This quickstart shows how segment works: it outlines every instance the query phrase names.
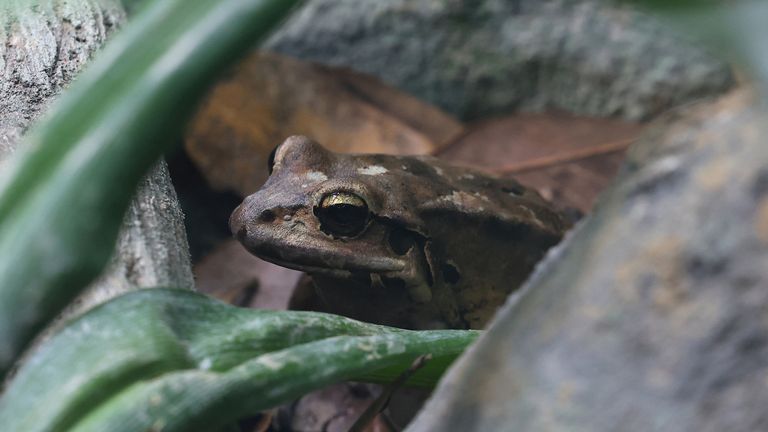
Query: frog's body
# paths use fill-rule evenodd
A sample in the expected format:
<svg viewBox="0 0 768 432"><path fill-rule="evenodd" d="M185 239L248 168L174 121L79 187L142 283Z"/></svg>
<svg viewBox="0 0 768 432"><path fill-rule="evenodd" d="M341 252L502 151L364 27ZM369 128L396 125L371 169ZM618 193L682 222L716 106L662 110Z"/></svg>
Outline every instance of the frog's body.
<svg viewBox="0 0 768 432"><path fill-rule="evenodd" d="M261 190L246 198L229 220L232 231L248 250L261 258L311 274L320 295L330 311L366 321L409 328L454 327L482 327L511 292L518 288L547 250L559 241L566 227L562 218L535 192L510 179L496 179L470 169L456 167L431 157L335 154L304 137L295 136L288 139L276 149L272 174Z"/></svg>

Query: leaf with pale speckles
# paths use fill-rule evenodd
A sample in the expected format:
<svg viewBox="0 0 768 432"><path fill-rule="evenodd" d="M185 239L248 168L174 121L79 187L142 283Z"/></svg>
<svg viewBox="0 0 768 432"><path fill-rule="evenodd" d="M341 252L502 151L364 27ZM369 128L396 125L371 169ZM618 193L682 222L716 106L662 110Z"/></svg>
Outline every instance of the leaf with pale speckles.
<svg viewBox="0 0 768 432"><path fill-rule="evenodd" d="M397 378L419 355L430 354L434 358L412 377L410 385L432 386L445 369L479 333L453 330L416 332L368 324L337 316L311 312L275 311L236 308L187 290L149 289L122 296L69 323L37 351L21 368L0 400L0 422L5 430L145 431L162 425L162 431L212 430L257 412L286 402L314 389L342 380L383 382Z"/></svg>

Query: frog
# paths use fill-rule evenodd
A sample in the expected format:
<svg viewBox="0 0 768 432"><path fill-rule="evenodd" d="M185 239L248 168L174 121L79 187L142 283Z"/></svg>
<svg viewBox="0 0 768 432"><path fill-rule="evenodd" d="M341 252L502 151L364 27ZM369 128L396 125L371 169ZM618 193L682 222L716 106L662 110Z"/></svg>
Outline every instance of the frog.
<svg viewBox="0 0 768 432"><path fill-rule="evenodd" d="M292 136L276 147L269 159L269 178L258 191L246 197L230 216L230 228L235 238L251 253L264 260L309 274L325 311L369 322L409 329L482 329L511 293L516 292L548 250L559 242L570 225L564 215L534 190L510 178L498 178L472 168L454 165L432 156L336 153L305 136Z"/></svg>

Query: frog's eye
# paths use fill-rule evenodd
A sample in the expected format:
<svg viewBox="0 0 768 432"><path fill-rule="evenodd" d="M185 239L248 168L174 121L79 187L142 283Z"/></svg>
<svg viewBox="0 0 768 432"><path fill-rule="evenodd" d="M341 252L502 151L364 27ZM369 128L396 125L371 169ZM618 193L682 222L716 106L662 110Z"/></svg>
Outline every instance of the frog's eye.
<svg viewBox="0 0 768 432"><path fill-rule="evenodd" d="M321 229L327 233L338 236L354 236L363 232L368 225L369 217L369 212L367 204L362 198L355 194L347 192L335 192L327 194L323 197L320 203L314 210L315 214L321 222Z"/></svg>
<svg viewBox="0 0 768 432"><path fill-rule="evenodd" d="M275 158L277 150L279 146L279 145L273 148L268 157L268 172L270 176L272 174L275 162Z"/></svg>

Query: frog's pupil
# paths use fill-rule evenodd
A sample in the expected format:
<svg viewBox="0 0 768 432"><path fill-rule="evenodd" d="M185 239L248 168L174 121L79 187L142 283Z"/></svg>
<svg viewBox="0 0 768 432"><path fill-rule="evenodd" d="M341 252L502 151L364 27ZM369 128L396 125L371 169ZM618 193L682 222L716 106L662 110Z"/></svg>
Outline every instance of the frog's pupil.
<svg viewBox="0 0 768 432"><path fill-rule="evenodd" d="M364 221L366 217L366 213L365 209L353 205L345 204L332 205L328 210L328 216L337 224L343 226L352 226L360 222L361 220Z"/></svg>
<svg viewBox="0 0 768 432"><path fill-rule="evenodd" d="M345 203L336 203L329 205L322 205L314 210L321 223L321 229L330 234L344 236L353 236L361 233L367 226L369 214L367 207L363 201L361 205Z"/></svg>

